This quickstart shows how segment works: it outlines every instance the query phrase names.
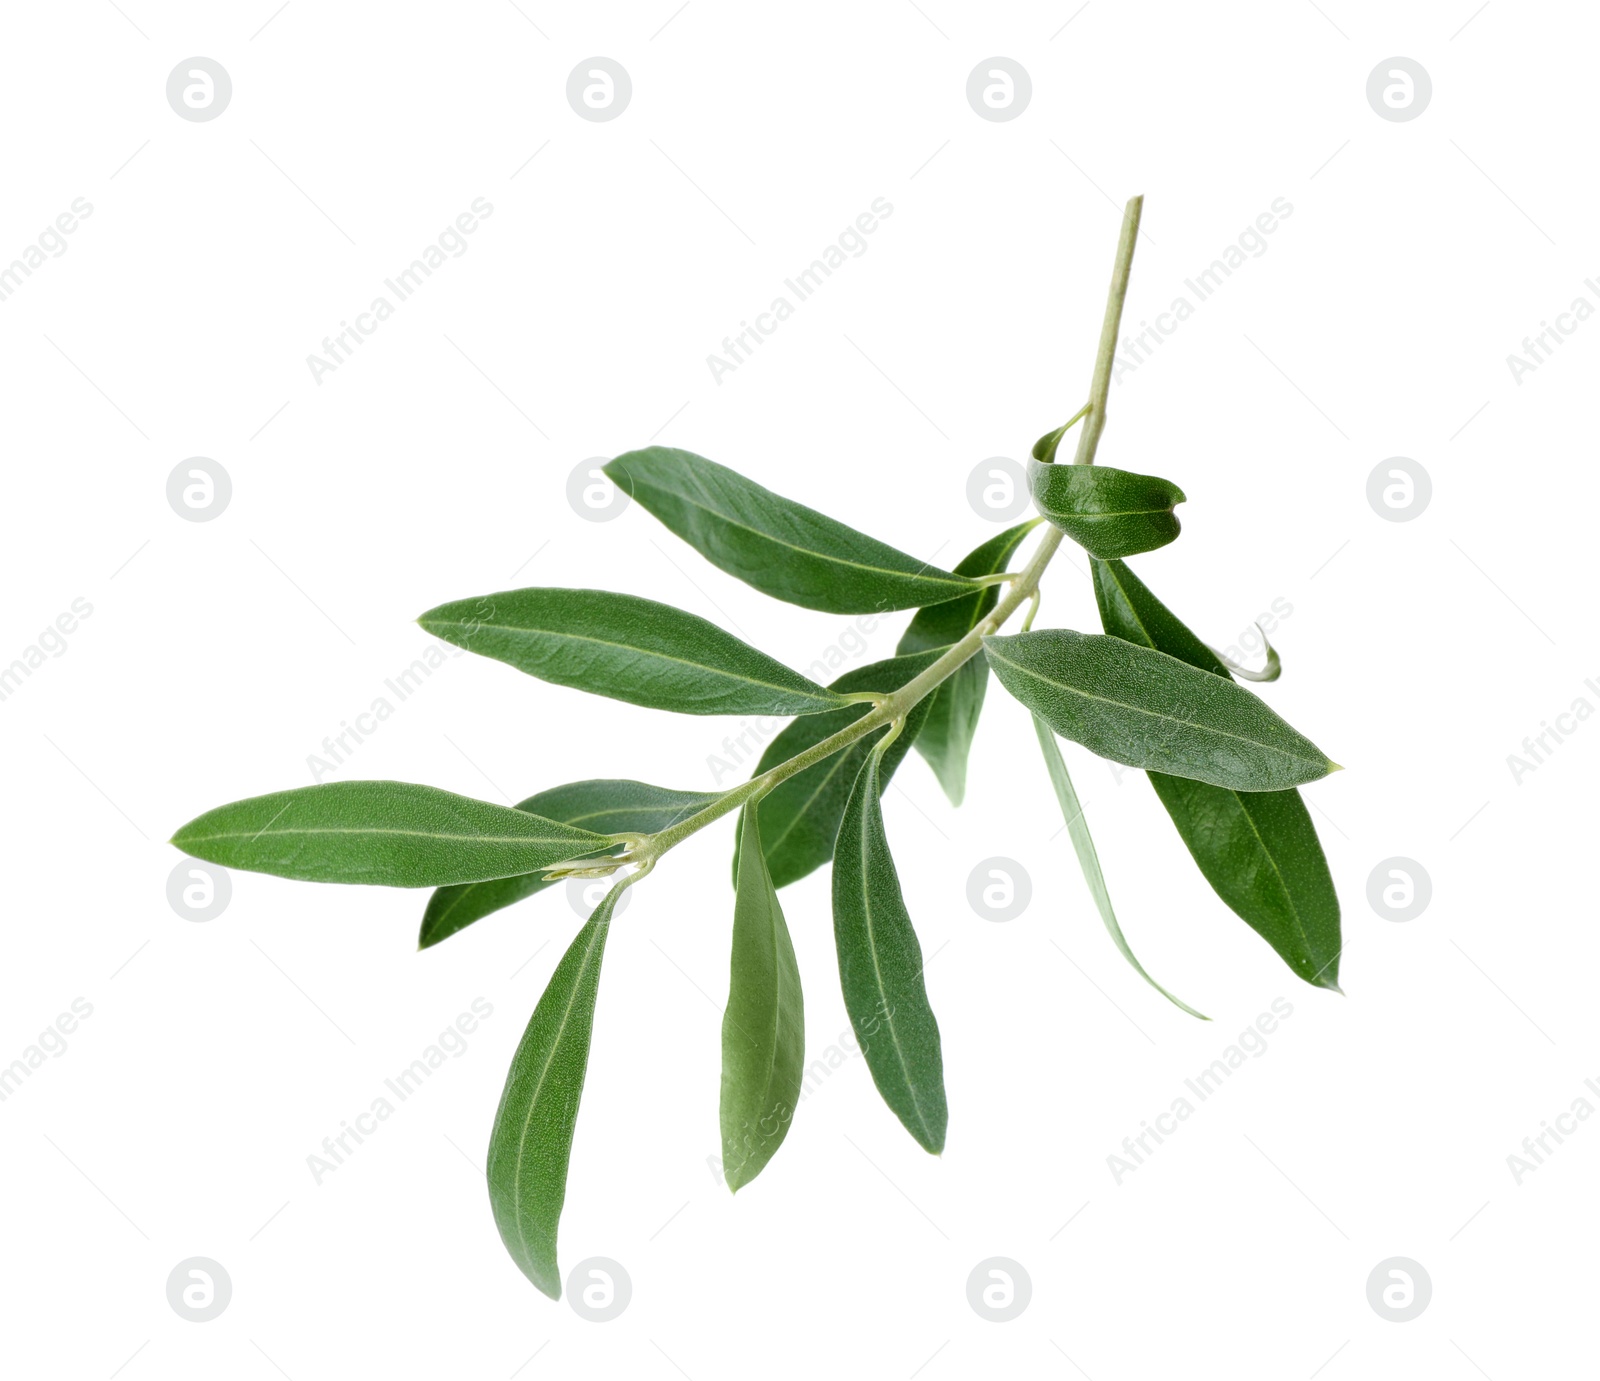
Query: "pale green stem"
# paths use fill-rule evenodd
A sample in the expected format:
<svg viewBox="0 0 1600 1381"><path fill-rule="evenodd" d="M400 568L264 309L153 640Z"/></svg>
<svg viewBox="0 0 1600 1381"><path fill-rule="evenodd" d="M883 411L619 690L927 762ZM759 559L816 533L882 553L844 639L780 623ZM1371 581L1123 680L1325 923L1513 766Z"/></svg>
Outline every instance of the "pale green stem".
<svg viewBox="0 0 1600 1381"><path fill-rule="evenodd" d="M1088 416L1080 433L1074 464L1092 464L1105 425L1107 400L1121 319L1142 211L1142 196L1136 196L1127 203L1091 386Z"/></svg>
<svg viewBox="0 0 1600 1381"><path fill-rule="evenodd" d="M896 725L877 750L885 748L911 709L982 649L983 639L998 630L1025 603L1037 603L1039 581L1063 539L1062 530L1049 525L1028 564L1020 573L983 579L986 584L1006 583L1009 587L986 618L922 672L898 690L875 697L872 708L848 726L784 762L726 792L697 813L657 833L644 836L618 835L611 838L627 847L613 865L640 864L639 877L673 846L721 817L770 791L773 787L888 725ZM1078 416L1087 416L1073 464L1092 464L1104 426L1112 365L1142 207L1142 197L1134 197L1127 203L1094 370L1089 401Z"/></svg>

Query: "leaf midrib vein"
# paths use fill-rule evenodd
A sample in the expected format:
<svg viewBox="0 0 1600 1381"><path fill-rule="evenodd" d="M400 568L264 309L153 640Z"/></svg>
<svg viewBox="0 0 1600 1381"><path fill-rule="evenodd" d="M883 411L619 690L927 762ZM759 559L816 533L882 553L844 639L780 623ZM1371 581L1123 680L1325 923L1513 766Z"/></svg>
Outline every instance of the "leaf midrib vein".
<svg viewBox="0 0 1600 1381"><path fill-rule="evenodd" d="M770 682L742 673L676 656L653 649L587 635L548 629L474 621L469 623L456 620L434 620L431 626L503 631L509 633L534 634L549 638L587 643L633 653L686 667L736 682L784 692L791 695L816 693L814 698L822 700L832 709L847 703L844 698L795 674L798 679L811 687L811 692L799 687ZM766 656L751 648L759 656Z"/></svg>
<svg viewBox="0 0 1600 1381"><path fill-rule="evenodd" d="M954 584L965 590L980 588L967 578L895 570L821 552L786 541L772 533L752 526L690 495L657 482L652 486L720 519L731 526L790 550L824 561L902 580L927 582L942 585ZM904 553L910 562L917 559Z"/></svg>
<svg viewBox="0 0 1600 1381"><path fill-rule="evenodd" d="M873 808L881 809L877 802L877 769L875 763L866 769L867 789L863 794L860 829L858 835L861 888L866 938L877 990L882 1000L888 1000L874 933L875 926L870 895L868 857L869 814ZM918 1118L929 1141L933 1141L933 1131L928 1122L917 1086L912 1077L895 1021L894 1008L891 1004L885 1018L905 1084Z"/></svg>
<svg viewBox="0 0 1600 1381"><path fill-rule="evenodd" d="M575 844L591 842L605 843L605 836L591 835L589 839L560 836L549 837L522 835L510 836L488 835L482 833L462 834L449 834L427 831L382 827L330 827L302 826L274 830L269 834L264 830L227 832L205 835L184 835L181 844L208 843L244 838L255 839L265 836L274 840L297 835L389 835L420 839L434 839L458 842L533 844Z"/></svg>
<svg viewBox="0 0 1600 1381"><path fill-rule="evenodd" d="M537 1102L565 1035L573 1009L584 984L595 947L609 921L609 914L605 921L595 927L574 980L570 994L544 1064L527 1103L527 1110L519 1136L513 1176L513 1212L524 1257L531 1261L531 1255L526 1234L526 1223L521 1210L521 1192L523 1177L523 1160L526 1141L532 1123Z"/></svg>

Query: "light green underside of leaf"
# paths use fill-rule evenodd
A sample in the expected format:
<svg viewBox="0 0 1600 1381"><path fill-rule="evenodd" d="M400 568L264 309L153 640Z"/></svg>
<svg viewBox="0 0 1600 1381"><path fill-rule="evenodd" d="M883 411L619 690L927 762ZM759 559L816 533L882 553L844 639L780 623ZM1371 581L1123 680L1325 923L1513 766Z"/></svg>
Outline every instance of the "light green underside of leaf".
<svg viewBox="0 0 1600 1381"><path fill-rule="evenodd" d="M1119 952L1146 982L1184 1012L1203 1020L1210 1019L1181 1000L1154 979L1135 956L1122 930L1114 911L1096 849L1069 773L1052 730L1038 715L1032 715L1034 725L1046 762L1047 770L1066 821L1066 825L1087 884L1105 926Z"/></svg>

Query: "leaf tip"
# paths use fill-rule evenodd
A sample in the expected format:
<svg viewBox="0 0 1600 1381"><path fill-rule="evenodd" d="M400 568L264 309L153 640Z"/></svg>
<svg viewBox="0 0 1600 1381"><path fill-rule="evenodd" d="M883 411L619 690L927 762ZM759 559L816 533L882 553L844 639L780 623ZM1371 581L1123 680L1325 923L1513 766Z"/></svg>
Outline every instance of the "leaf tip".
<svg viewBox="0 0 1600 1381"><path fill-rule="evenodd" d="M1343 765L1333 762L1331 759L1327 761L1328 771L1328 775L1337 772L1345 770Z"/></svg>

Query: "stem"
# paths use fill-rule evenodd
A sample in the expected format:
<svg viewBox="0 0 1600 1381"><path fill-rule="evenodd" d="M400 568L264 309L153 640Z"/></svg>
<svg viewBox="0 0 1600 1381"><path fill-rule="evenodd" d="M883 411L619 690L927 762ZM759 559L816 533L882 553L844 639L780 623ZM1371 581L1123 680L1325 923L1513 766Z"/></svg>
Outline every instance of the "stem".
<svg viewBox="0 0 1600 1381"><path fill-rule="evenodd" d="M1119 329L1142 211L1142 196L1134 196L1126 206L1091 386L1088 416L1081 432L1073 464L1092 464L1105 425L1107 401Z"/></svg>
<svg viewBox="0 0 1600 1381"><path fill-rule="evenodd" d="M991 577L989 584L1007 582L1008 588L987 617L923 671L898 690L876 698L872 708L848 726L784 762L726 792L701 811L651 836L613 836L627 846L615 864L640 863L639 877L672 847L722 816L765 794L778 784L890 724L902 723L911 709L981 650L984 638L998 630L1025 603L1036 602L1040 580L1063 539L1062 530L1049 525L1027 566L1018 575ZM1088 402L1079 415L1088 415L1073 464L1092 464L1104 426L1111 371L1142 208L1142 195L1127 202ZM878 748L883 749L898 730L897 726Z"/></svg>

